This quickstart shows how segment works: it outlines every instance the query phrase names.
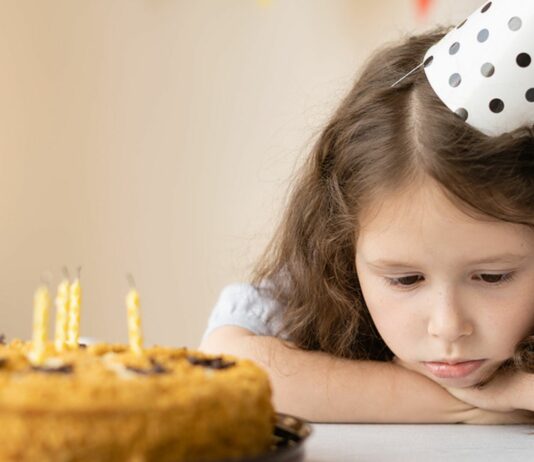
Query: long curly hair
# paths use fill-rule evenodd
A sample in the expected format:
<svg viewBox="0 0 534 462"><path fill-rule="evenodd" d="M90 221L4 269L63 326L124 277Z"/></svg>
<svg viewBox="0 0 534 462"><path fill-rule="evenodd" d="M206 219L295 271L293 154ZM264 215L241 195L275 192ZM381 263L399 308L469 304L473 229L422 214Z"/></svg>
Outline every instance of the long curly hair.
<svg viewBox="0 0 534 462"><path fill-rule="evenodd" d="M367 61L351 89L322 131L292 184L281 221L272 239L252 270L251 283L260 291L276 300L281 308L281 327L277 334L289 340L289 346L307 350L320 350L342 358L390 361L394 355L379 335L366 306L359 283L355 263L355 246L357 238L359 212L384 193L396 190L423 173L436 180L450 200L474 217L489 217L534 228L534 127L524 127L498 137L489 137L470 126L445 106L431 88L422 69L410 75L397 85L391 86L421 63L427 50L451 29L440 27L426 33L405 38L399 43L385 45ZM534 332L520 343L511 364L518 369L534 373Z"/></svg>

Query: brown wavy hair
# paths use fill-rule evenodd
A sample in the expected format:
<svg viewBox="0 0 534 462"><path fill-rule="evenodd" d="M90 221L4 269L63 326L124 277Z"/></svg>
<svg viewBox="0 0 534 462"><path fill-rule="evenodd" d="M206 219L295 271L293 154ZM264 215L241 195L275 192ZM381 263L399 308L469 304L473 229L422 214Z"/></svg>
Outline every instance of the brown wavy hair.
<svg viewBox="0 0 534 462"><path fill-rule="evenodd" d="M272 239L252 270L251 282L258 290L275 299L281 306L281 327L276 334L290 341L289 345L306 350L320 350L342 358L390 361L394 355L377 332L362 295L355 266L355 250L359 213L383 193L397 190L422 174L435 179L448 198L472 216L489 218L534 227L534 127L524 127L498 137L490 137L471 127L444 105L431 88L421 68L396 85L391 86L421 63L427 50L451 29L440 27L426 33L402 39L401 43L386 45L369 59L349 92L322 131L292 184L282 219ZM515 356L505 364L534 373L534 332L519 344Z"/></svg>

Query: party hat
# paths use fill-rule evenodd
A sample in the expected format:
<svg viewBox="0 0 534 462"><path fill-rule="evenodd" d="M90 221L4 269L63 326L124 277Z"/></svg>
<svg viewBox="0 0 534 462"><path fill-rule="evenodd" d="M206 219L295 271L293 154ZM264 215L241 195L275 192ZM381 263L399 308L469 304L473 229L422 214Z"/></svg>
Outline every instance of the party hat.
<svg viewBox="0 0 534 462"><path fill-rule="evenodd" d="M534 64L531 60L534 56L534 0L493 0L484 5L453 29L427 51L422 64L429 82L435 92L445 105L469 124L489 136L498 136L524 126L534 126Z"/></svg>

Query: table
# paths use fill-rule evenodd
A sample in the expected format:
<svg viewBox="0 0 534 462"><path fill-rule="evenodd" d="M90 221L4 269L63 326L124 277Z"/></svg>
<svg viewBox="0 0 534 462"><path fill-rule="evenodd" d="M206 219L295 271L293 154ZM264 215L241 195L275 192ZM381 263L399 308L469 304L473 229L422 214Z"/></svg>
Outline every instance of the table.
<svg viewBox="0 0 534 462"><path fill-rule="evenodd" d="M313 431L305 443L305 462L440 462L475 462L479 461L490 462L534 462L534 426L518 425L416 425L406 424L402 425L360 424L312 424Z"/></svg>

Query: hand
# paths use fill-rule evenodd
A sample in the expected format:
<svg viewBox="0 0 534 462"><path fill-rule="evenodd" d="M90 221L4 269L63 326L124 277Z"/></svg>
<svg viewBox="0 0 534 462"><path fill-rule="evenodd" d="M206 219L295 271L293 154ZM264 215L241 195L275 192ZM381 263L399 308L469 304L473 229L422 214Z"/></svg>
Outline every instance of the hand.
<svg viewBox="0 0 534 462"><path fill-rule="evenodd" d="M478 425L534 425L534 413L528 411L516 410L512 412L499 412L489 411L477 408L473 408L463 412L460 423Z"/></svg>
<svg viewBox="0 0 534 462"><path fill-rule="evenodd" d="M534 411L534 374L530 374L517 371L505 370L500 372L487 384L481 390L475 387L463 388L444 387L450 394L461 401L480 409L499 412L511 412L517 410L525 410ZM417 372L422 373L415 364L407 363L394 356L393 362L402 367Z"/></svg>
<svg viewBox="0 0 534 462"><path fill-rule="evenodd" d="M465 388L446 388L448 392L458 399L482 409L501 412L509 412L520 409L534 411L534 374L516 371L505 371L500 373L486 385L481 390L475 387Z"/></svg>

